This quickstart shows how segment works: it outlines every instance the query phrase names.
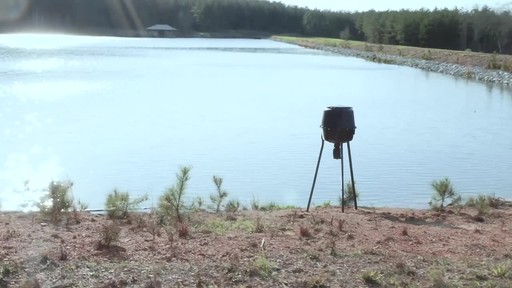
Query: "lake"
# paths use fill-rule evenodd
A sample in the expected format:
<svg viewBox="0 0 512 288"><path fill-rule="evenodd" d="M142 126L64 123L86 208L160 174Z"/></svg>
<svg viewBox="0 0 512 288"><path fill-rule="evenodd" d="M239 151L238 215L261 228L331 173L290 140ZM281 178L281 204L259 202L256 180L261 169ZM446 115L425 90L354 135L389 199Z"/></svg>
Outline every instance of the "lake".
<svg viewBox="0 0 512 288"><path fill-rule="evenodd" d="M0 34L0 203L3 210L17 210L39 198L51 180L72 180L74 198L90 204L88 208L102 208L106 195L114 189L126 190L135 196L147 193L151 198L144 206L156 205L159 195L175 182L175 173L184 165L192 167L187 196L206 198L215 191L212 175L222 176L229 197L248 205L253 198L263 203L269 202L306 207L321 142L320 124L324 108L331 106L351 106L354 110L357 129L351 145L355 180L360 195L359 204L364 206L426 208L432 194L431 182L448 176L457 191L466 197L482 193L512 199L512 90L400 66L379 64L266 40L224 39L153 39L24 34ZM328 201L337 205L340 192L340 161L332 158L332 144L326 142L313 199L315 206ZM345 161L345 181L349 180L348 161Z"/></svg>

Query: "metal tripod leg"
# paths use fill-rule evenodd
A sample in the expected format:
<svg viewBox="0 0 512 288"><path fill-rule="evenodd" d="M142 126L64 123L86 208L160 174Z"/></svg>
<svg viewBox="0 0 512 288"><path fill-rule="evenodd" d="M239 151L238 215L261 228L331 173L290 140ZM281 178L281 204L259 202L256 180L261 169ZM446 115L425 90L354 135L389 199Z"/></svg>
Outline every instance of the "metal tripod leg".
<svg viewBox="0 0 512 288"><path fill-rule="evenodd" d="M353 196L354 202L354 207L357 211L357 197L355 187L355 183L354 179L352 162L350 146L350 142L347 142L348 153L349 159L350 172L351 176Z"/></svg>
<svg viewBox="0 0 512 288"><path fill-rule="evenodd" d="M313 182L309 198L306 212L309 212L309 210L312 198L315 185L319 168L320 163L324 145L325 140L324 142L323 137L322 140L321 147L320 151L316 168Z"/></svg>
<svg viewBox="0 0 512 288"><path fill-rule="evenodd" d="M341 194L342 209L342 213L344 212L345 200L344 181L344 175L343 154L343 143L341 143L341 155L340 159L341 165Z"/></svg>

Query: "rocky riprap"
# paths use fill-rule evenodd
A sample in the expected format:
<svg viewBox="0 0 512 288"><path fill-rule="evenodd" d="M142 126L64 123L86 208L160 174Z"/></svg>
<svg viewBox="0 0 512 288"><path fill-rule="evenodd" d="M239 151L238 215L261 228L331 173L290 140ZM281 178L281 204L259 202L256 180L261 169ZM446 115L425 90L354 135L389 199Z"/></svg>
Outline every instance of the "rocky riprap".
<svg viewBox="0 0 512 288"><path fill-rule="evenodd" d="M406 66L439 73L448 74L456 77L461 78L499 84L512 87L512 73L498 70L491 70L476 66L470 67L458 64L446 63L433 60L411 58L376 52L363 51L339 47L333 47L313 45L300 45L309 48L325 51L346 56L362 58L373 62L398 65Z"/></svg>

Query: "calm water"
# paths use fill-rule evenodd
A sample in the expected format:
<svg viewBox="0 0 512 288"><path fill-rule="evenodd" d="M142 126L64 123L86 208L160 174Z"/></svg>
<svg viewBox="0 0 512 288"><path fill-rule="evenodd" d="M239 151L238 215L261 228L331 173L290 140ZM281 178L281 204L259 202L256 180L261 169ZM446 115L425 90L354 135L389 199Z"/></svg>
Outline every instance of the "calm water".
<svg viewBox="0 0 512 288"><path fill-rule="evenodd" d="M183 165L193 166L188 195L207 197L215 188L211 179L213 175L222 176L230 196L246 204L254 197L263 202L273 201L284 204L306 206L320 146L320 120L326 106L352 106L355 112L357 131L351 144L356 182L361 195L360 204L367 206L427 207L432 192L430 182L448 176L458 191L465 195L491 193L512 199L512 91L403 67L371 63L359 59L332 55L265 40L184 39L141 39L47 35L0 35L0 196L2 209L19 209L21 203L37 199L50 180L67 179L74 181L74 197L90 204L89 208L101 208L106 195L115 188L129 191L135 195L149 194L152 200L147 205L156 204L159 193L174 183L176 171ZM340 162L332 159L332 144L326 143L313 202L319 204L329 200L336 204L340 189Z"/></svg>

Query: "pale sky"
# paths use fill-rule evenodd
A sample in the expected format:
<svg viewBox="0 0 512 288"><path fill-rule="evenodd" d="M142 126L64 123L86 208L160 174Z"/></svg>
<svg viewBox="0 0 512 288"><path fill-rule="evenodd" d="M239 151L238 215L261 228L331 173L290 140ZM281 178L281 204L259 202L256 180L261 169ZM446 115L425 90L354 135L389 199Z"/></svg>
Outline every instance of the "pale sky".
<svg viewBox="0 0 512 288"><path fill-rule="evenodd" d="M351 12L360 11L365 11L373 9L378 11L407 9L416 10L423 8L431 9L440 8L447 8L451 9L456 7L470 10L476 6L481 7L486 5L492 8L504 9L502 8L512 9L512 0L452 0L348 0L280 0L278 1L288 5L296 5L300 7L307 7L313 9L325 9L337 11L347 11Z"/></svg>

